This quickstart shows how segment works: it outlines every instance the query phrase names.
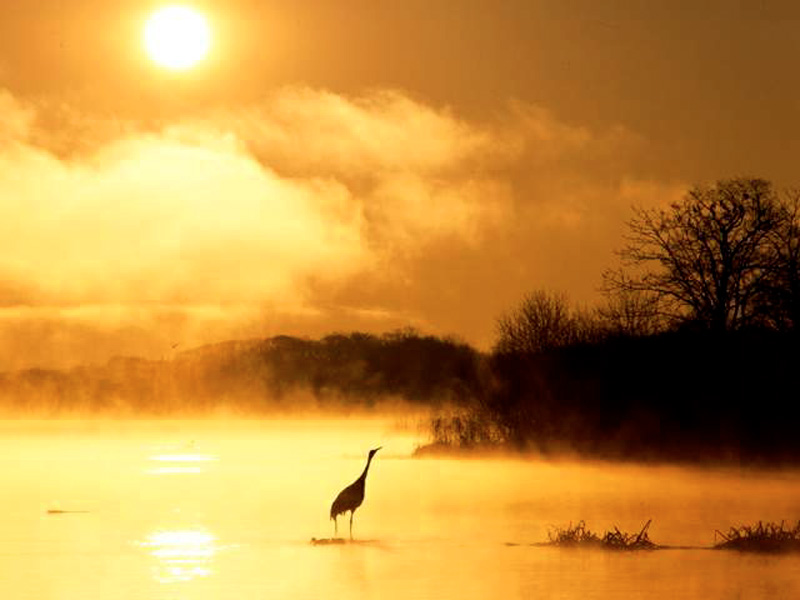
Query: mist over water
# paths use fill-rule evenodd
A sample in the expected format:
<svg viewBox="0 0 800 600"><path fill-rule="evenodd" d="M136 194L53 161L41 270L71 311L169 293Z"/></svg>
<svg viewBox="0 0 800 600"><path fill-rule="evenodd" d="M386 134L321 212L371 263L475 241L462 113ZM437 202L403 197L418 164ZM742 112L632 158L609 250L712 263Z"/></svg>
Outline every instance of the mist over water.
<svg viewBox="0 0 800 600"><path fill-rule="evenodd" d="M5 598L373 598L796 598L800 592L798 556L761 556L701 549L714 543L714 530L761 520L796 520L800 514L800 473L792 471L717 470L517 459L412 459L411 453L420 440L414 426L398 427L394 419L279 419L260 421L5 421L0 424L0 484L5 491L0 523L0 597ZM615 527L637 532L651 518L650 536L657 544L698 547L626 554L529 546L547 539L548 528L584 520L596 532ZM369 473L364 504L356 512L353 530L357 544L312 546L310 540L334 535L328 512L335 495L362 472L368 450L382 444ZM340 518L340 534L347 535L347 519Z"/></svg>

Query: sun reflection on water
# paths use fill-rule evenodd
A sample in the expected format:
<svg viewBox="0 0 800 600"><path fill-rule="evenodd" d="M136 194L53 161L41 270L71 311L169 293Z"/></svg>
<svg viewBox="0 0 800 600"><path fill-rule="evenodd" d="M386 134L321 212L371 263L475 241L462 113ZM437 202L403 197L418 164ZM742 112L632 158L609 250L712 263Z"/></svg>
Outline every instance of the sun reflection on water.
<svg viewBox="0 0 800 600"><path fill-rule="evenodd" d="M218 549L215 536L204 530L195 529L191 530L158 531L151 533L141 545L150 548L150 554L157 559L157 564L154 570L154 578L161 583L168 583L185 582L202 577L208 576L211 572L211 564Z"/></svg>

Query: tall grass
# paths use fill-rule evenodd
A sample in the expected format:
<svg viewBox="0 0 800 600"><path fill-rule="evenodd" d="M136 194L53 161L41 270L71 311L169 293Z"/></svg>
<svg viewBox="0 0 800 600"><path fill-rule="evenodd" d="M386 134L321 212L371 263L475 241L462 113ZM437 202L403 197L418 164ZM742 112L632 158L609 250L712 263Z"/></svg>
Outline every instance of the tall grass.
<svg viewBox="0 0 800 600"><path fill-rule="evenodd" d="M715 539L722 538L713 548L717 549L736 550L754 552L795 552L800 551L800 521L793 527L787 526L783 520L779 524L771 522L765 523L761 521L752 526L744 525L737 527L731 527L726 534L715 530Z"/></svg>
<svg viewBox="0 0 800 600"><path fill-rule="evenodd" d="M623 550L627 551L640 550L652 550L659 547L649 539L648 531L651 521L649 519L638 533L628 533L620 531L617 527L606 532L602 537L588 529L584 521L579 521L575 526L571 524L565 528L554 528L548 532L548 545L564 547L594 547L611 550Z"/></svg>

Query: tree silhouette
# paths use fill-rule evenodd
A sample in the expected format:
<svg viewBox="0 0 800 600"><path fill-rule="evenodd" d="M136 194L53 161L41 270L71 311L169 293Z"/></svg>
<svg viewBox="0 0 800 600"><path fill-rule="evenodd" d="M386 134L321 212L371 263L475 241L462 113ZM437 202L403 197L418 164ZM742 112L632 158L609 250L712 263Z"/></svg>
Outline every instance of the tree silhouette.
<svg viewBox="0 0 800 600"><path fill-rule="evenodd" d="M800 190L787 193L782 205L783 218L773 237L774 249L777 259L776 266L768 281L768 290L763 311L769 322L778 329L800 330Z"/></svg>
<svg viewBox="0 0 800 600"><path fill-rule="evenodd" d="M608 291L649 293L659 302L660 310L673 319L695 322L714 331L726 331L758 323L769 287L768 281L778 270L780 257L775 250L779 232L786 222L786 212L768 181L760 179L739 178L719 181L714 186L696 186L689 191L683 201L664 209L635 209L635 216L628 224L627 245L619 252L624 267L604 273L605 287Z"/></svg>
<svg viewBox="0 0 800 600"><path fill-rule="evenodd" d="M494 349L496 354L529 354L583 342L592 338L597 321L584 311L573 309L563 294L537 290L527 295L515 309L501 316L497 322L498 338Z"/></svg>
<svg viewBox="0 0 800 600"><path fill-rule="evenodd" d="M655 334L664 329L663 319L659 316L658 298L653 294L638 290L626 289L606 290L606 303L598 308L597 314L602 323L602 327L610 334L635 337Z"/></svg>

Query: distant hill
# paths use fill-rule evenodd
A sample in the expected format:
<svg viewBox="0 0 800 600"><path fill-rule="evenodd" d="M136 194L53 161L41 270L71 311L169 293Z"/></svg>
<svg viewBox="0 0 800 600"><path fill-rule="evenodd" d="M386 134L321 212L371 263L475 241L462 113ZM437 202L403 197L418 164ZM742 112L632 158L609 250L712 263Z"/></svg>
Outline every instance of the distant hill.
<svg viewBox="0 0 800 600"><path fill-rule="evenodd" d="M106 365L62 370L31 369L0 374L0 406L9 411L58 413L80 411L168 414L180 411L201 412L216 410L263 412L309 407L365 408L390 399L424 407L446 404L467 404L481 389L482 355L468 345L455 340L422 335L410 329L378 336L364 333L332 334L318 340L286 336L258 339L230 341L195 348L179 353L172 360L150 360L134 357L114 357Z"/></svg>

